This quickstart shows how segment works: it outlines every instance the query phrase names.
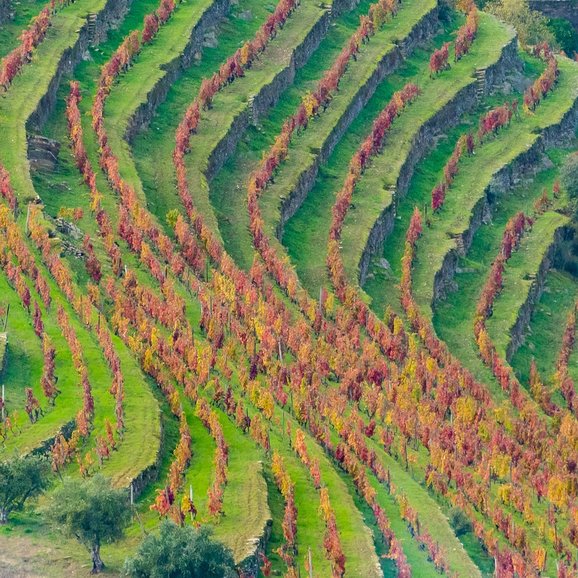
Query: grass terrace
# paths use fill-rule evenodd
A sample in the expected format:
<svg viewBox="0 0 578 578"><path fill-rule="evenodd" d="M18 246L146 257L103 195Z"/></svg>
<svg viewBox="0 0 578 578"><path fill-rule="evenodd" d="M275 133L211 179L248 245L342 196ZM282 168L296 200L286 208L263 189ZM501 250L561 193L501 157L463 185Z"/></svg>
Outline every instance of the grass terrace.
<svg viewBox="0 0 578 578"><path fill-rule="evenodd" d="M292 87L283 95L278 104L267 117L261 120L258 127L252 128L237 148L236 154L216 177L211 189L211 198L219 219L219 223L226 247L242 266L248 268L252 261L252 244L248 230L248 217L246 207L246 185L249 175L281 129L284 120L296 111L307 91L314 89L326 70L332 65L345 43L357 29L360 15L367 14L370 2L361 2L355 11L338 20L330 30L327 37L303 69L299 71ZM295 135L289 149L289 155L261 199L262 215L273 239L280 218L281 204L289 198L302 175L318 163L321 149L333 136L334 131L376 70L380 62L389 56L395 49L395 44L400 43L411 33L413 29L436 5L436 1L419 2L412 0L402 4L396 17L387 22L361 49L356 61L352 61L340 82L338 91L325 111L310 121L309 127L300 135ZM241 205L245 210L239 211Z"/></svg>
<svg viewBox="0 0 578 578"><path fill-rule="evenodd" d="M510 163L532 146L539 137L540 132L559 123L578 98L578 64L561 57L559 63L561 74L556 89L540 105L532 115L523 115L519 121L514 120L509 128L505 130L496 138L489 140L479 147L474 156L463 159L460 168L460 173L456 178L447 196L445 204L439 215L431 216L432 226L425 230L418 247L418 258L413 275L414 294L418 303L430 317L433 297L433 278L442 265L445 254L457 245L451 236L462 235L470 226L471 215L475 205L482 197L494 174Z"/></svg>
<svg viewBox="0 0 578 578"><path fill-rule="evenodd" d="M488 331L497 348L498 353L504 358L510 346L512 329L516 323L522 307L530 297L530 293L535 283L538 272L543 261L554 244L556 232L569 223L569 217L556 212L550 211L538 217L531 231L524 236L517 250L508 261L504 275L503 288L494 305L493 315L487 322Z"/></svg>
<svg viewBox="0 0 578 578"><path fill-rule="evenodd" d="M383 212L389 209L393 203L400 173L416 143L420 128L429 121L443 108L459 98L462 90L477 83L474 72L491 66L499 60L505 47L511 43L515 32L490 15L481 12L479 19L479 30L470 52L459 61L451 64L451 69L432 79L427 73L429 53L421 53L420 67L415 77L422 92L415 102L403 111L386 136L384 149L365 172L353 195L352 204L345 221L342 234L342 253L346 273L351 282L359 282L359 265L373 226Z"/></svg>
<svg viewBox="0 0 578 578"><path fill-rule="evenodd" d="M555 269L550 271L546 277L545 289L534 311L524 343L513 356L510 363L523 383L529 383L529 370L532 359L535 359L538 370L545 381L550 380L556 369L556 364L568 315L573 307L578 296L578 291L573 277L565 272ZM575 383L578 379L578 360L576 350L570 357L568 370Z"/></svg>

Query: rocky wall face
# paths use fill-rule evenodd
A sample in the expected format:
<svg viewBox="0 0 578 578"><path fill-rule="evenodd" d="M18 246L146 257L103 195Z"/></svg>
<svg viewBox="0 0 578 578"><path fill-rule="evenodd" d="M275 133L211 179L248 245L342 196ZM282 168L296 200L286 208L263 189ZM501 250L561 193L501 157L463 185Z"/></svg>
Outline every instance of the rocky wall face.
<svg viewBox="0 0 578 578"><path fill-rule="evenodd" d="M433 36L438 27L438 12L437 7L424 17L414 28L407 38L394 49L385 55L368 80L360 89L345 112L339 119L329 136L325 141L310 168L301 174L296 187L291 191L280 207L280 218L276 228L276 234L278 238L282 238L284 226L287 222L297 211L313 186L318 173L320 165L327 161L334 149L358 114L371 98L379 85L386 76L394 72L401 64L405 56L411 53L415 47Z"/></svg>
<svg viewBox="0 0 578 578"><path fill-rule="evenodd" d="M12 10L11 4L11 0L0 0L0 24L1 24L9 20L11 16Z"/></svg>
<svg viewBox="0 0 578 578"><path fill-rule="evenodd" d="M205 12L191 32L189 39L182 53L166 64L163 68L166 72L159 80L148 94L145 102L140 105L129 120L125 132L125 138L130 144L139 132L145 129L149 124L157 108L165 99L172 85L191 64L197 55L202 51L204 38L208 30L217 26L222 17L228 12L230 5L230 0L215 0L209 9Z"/></svg>
<svg viewBox="0 0 578 578"><path fill-rule="evenodd" d="M85 22L79 32L77 40L73 46L64 51L47 91L40 101L35 111L28 120L27 125L28 132L40 132L41 128L53 110L56 103L56 96L63 75L70 73L79 62L94 40L105 38L108 30L117 26L128 10L132 0L107 0L106 6L97 14L94 39L90 36L88 24Z"/></svg>
<svg viewBox="0 0 578 578"><path fill-rule="evenodd" d="M271 107L275 105L284 91L293 83L296 71L305 64L324 38L331 22L333 12L326 11L311 29L300 45L295 50L287 66L274 77L269 84L265 85L253 96L251 105L247 104L246 108L238 114L227 133L216 146L209 157L208 165L205 176L210 181L222 167L226 161L234 151L239 141L249 125L256 122L269 111Z"/></svg>
<svg viewBox="0 0 578 578"><path fill-rule="evenodd" d="M559 124L549 127L541 133L532 146L513 161L495 174L487 188L483 197L474 208L468 228L461 237L461 248L452 249L447 255L442 268L436 276L432 306L439 300L444 299L447 294L447 288L451 287L459 256L465 254L470 247L473 237L480 226L487 221L498 197L512 188L515 184L535 172L540 164L546 149L556 146L562 146L568 144L573 137L578 126L578 99L565 115Z"/></svg>
<svg viewBox="0 0 578 578"><path fill-rule="evenodd" d="M510 339L506 351L506 359L509 363L513 356L525 340L525 334L536 306L537 305L544 290L547 274L553 264L555 256L557 252L557 248L564 238L564 227L560 227L556 232L552 242L540 265L539 270L533 282L526 301L520 309L515 323L510 330Z"/></svg>
<svg viewBox="0 0 578 578"><path fill-rule="evenodd" d="M472 82L457 93L455 97L442 108L429 120L421 126L413 141L411 149L400 171L395 189L395 198L393 204L384 210L372 228L359 264L359 283L362 287L366 280L370 265L371 259L382 251L385 240L393 228L396 211L395 205L398 199L402 198L406 195L417 163L425 157L435 144L437 137L447 131L449 127L455 126L463 114L474 109L478 102L476 82ZM488 94L505 82L508 77L521 71L522 65L517 53L517 38L515 38L505 46L498 61L486 69L484 93ZM447 285L440 279L443 286L450 288L454 286L451 282Z"/></svg>

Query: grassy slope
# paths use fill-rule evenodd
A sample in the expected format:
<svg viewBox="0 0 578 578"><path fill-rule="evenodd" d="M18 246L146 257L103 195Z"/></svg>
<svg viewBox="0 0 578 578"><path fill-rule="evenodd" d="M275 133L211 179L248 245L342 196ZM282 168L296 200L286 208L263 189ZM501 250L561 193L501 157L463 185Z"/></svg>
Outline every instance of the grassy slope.
<svg viewBox="0 0 578 578"><path fill-rule="evenodd" d="M189 183L196 206L206 219L207 224L219 235L218 224L209 199L209 185L205 176L209 157L216 146L226 135L231 125L239 115L248 109L248 101L251 95L256 94L263 87L272 83L280 71L289 65L293 50L303 42L309 31L326 11L314 0L302 1L299 8L269 45L260 59L247 73L215 96L212 109L202 114L197 133L191 138L191 153L186 156Z"/></svg>
<svg viewBox="0 0 578 578"><path fill-rule="evenodd" d="M254 252L248 227L249 219L246 204L246 184L250 173L257 165L262 155L272 144L286 118L294 112L306 91L314 89L318 80L333 61L358 25L360 15L368 12L369 0L364 0L352 11L344 14L334 21L327 34L305 65L298 71L291 86L284 91L276 105L260 120L258 126L250 126L231 156L210 184L210 198L219 223L219 228L227 250L241 267L248 269L252 263Z"/></svg>
<svg viewBox="0 0 578 578"><path fill-rule="evenodd" d="M510 341L511 330L516 323L521 306L526 302L529 292L534 284L534 278L538 271L542 262L554 240L555 231L569 222L569 218L556 212L550 211L538 217L531 231L527 232L516 251L508 261L503 278L503 287L502 291L495 301L492 317L487 321L487 328L499 354L504 358Z"/></svg>
<svg viewBox="0 0 578 578"><path fill-rule="evenodd" d="M383 26L362 49L356 60L350 64L340 82L339 89L333 98L328 108L312 121L309 127L294 139L289 149L289 157L276 177L274 184L268 187L261 200L263 216L272 235L280 217L280 203L295 186L300 175L311 166L324 142L329 139L336 125L359 90L371 76L380 60L394 49L394 42L398 42L409 35L416 24L435 7L436 2L409 3L405 2L397 16Z"/></svg>
<svg viewBox="0 0 578 578"><path fill-rule="evenodd" d="M467 256L460 261L456 280L459 290L449 294L447 299L436 306L433 321L438 334L465 365L486 383L492 385L492 392L497 399L502 399L504 395L500 387L496 384L490 371L479 359L479 352L473 336L473 321L476 307L482 287L486 280L489 268L498 250L506 223L518 210L529 209L544 187L550 187L555 177L555 170L551 169L538 174L532 184L524 184L514 190L511 194L503 195L499 200L491 223L480 228L475 235Z"/></svg>
<svg viewBox="0 0 578 578"><path fill-rule="evenodd" d="M192 33L199 21L212 4L214 0L204 0L200 2L191 2L179 4L169 22L160 28L157 37L149 44L144 47L127 73L121 76L118 82L107 99L104 112L105 124L109 138L109 144L117 156L122 177L134 184L144 206L146 202L128 145L123 139L130 119L140 105L146 102L148 94L166 74L162 67L183 52Z"/></svg>
<svg viewBox="0 0 578 578"><path fill-rule="evenodd" d="M433 296L433 278L442 265L445 254L455 246L455 241L448 234L459 235L469 227L471 212L495 173L515 159L534 143L541 130L558 123L573 104L578 96L578 64L561 57L560 62L561 75L555 91L543 101L534 114L522 116L521 120L515 121L497 138L489 140L479 147L474 156L464 158L460 167L460 171L447 195L444 206L438 215L431 216L432 226L426 229L418 244L418 257L413 276L414 294L418 303L427 315L432 315L430 306Z"/></svg>
<svg viewBox="0 0 578 578"><path fill-rule="evenodd" d="M418 50L397 73L387 78L369 104L335 150L326 167L323 167L311 193L299 211L288 223L283 240L305 286L313 293L326 281L325 263L326 247L331 217L331 209L336 193L345 177L348 161L370 129L370 123L373 118L372 108L378 113L389 100L394 91L401 89L409 81L417 82L424 91L415 103L406 109L395 122L386 140L386 148L364 175L354 197L354 204L347 218L343 235L343 256L346 263L354 262L363 246L371 225L390 198L387 188L396 182L398 172L406 156L414 134L422 123L436 111L436 98L448 101L454 92L472 79L467 77L454 76L453 69L434 81L428 78L430 48ZM495 46L484 41L486 27L497 35L505 43L505 30L488 17L481 22L482 30L472 49L472 54L462 60L459 66L466 70L472 70L473 63L479 59L489 62L497 58L501 49L500 42ZM453 22L446 32L436 37L434 44L438 45L452 38L453 32L460 22ZM321 247L314 252L305 250L309 246Z"/></svg>
<svg viewBox="0 0 578 578"><path fill-rule="evenodd" d="M0 57L1 59L20 44L19 35L27 28L31 21L48 3L46 0L22 0L19 2L12 2L12 9L14 18L3 23L0 27Z"/></svg>
<svg viewBox="0 0 578 578"><path fill-rule="evenodd" d="M14 82L6 96L0 104L0 123L11 145L0 150L0 159L10 172L14 188L21 201L36 195L30 176L26 152L26 136L25 123L46 90L64 50L73 45L88 12L94 12L103 7L105 2L92 3L80 1L56 14L47 37L36 52L32 63L24 68L22 73ZM126 461L119 459L116 468L112 467L115 461L107 465L108 473L120 481L137 474L140 470L154 462L159 447L160 427L159 413L154 398L148 389L140 387L145 382L135 365L128 363L129 376L138 379L127 386L127 397L131 392L139 394L140 402L133 401L128 403L126 447L118 455L125 452L132 457ZM94 338L79 325L71 314L73 324L82 343L97 406L105 408L102 412L96 411L96 426L102 427L102 421L106 415L113 421L114 408L107 384L103 377L108 371ZM66 422L74 415L79 403L79 399L66 405ZM46 437L44 430L50 422L46 421L46 425L35 428L34 444ZM141 440L141 431L150 431L150 442L143 447ZM63 353L59 356L64 359L66 347L62 344L57 350ZM22 440L22 447L29 447L32 442ZM58 293L55 284L50 282L54 292ZM124 360L128 360L128 355L124 355ZM130 411L137 409L138 404L138 413Z"/></svg>
<svg viewBox="0 0 578 578"><path fill-rule="evenodd" d="M556 369L556 362L560 349L564 330L567 320L567 315L574 306L575 301L578 297L578 286L574 277L564 272L553 270L547 275L545 289L533 314L525 342L512 358L511 364L523 382L527 384L529 377L529 370L532 358L535 358L538 369L544 380L550 380ZM578 366L576 354L574 352L569 365L569 373L576 382L578 378Z"/></svg>
<svg viewBox="0 0 578 578"><path fill-rule="evenodd" d="M387 135L384 150L366 171L354 193L352 202L356 208L348 212L344 225L342 236L342 253L346 272L351 282L358 282L358 266L371 229L384 209L391 204L400 171L407 158L421 126L430 119L444 106L453 100L456 94L465 87L476 83L474 70L489 67L499 59L505 46L512 41L514 32L489 15L480 12L478 35L469 53L457 63L453 63L450 70L433 79L430 78L426 67L422 68L415 80L422 91L416 102L409 106L394 123L391 130Z"/></svg>

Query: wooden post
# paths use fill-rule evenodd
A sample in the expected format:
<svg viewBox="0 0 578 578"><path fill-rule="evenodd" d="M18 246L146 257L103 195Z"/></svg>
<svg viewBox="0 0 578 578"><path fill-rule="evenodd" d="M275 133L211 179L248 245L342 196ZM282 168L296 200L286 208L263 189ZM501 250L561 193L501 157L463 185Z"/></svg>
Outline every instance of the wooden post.
<svg viewBox="0 0 578 578"><path fill-rule="evenodd" d="M131 481L130 488L130 500L131 506L134 506L134 489L133 484Z"/></svg>
<svg viewBox="0 0 578 578"><path fill-rule="evenodd" d="M4 332L6 331L8 318L9 313L10 309L10 303L8 303L5 317L4 324Z"/></svg>
<svg viewBox="0 0 578 578"><path fill-rule="evenodd" d="M2 399L2 408L1 412L2 416L2 422L6 421L5 420L5 386L6 385L2 384L2 389L1 393Z"/></svg>
<svg viewBox="0 0 578 578"><path fill-rule="evenodd" d="M308 550L308 558L309 574L309 578L313 578L313 574L312 561L311 547L309 547Z"/></svg>
<svg viewBox="0 0 578 578"><path fill-rule="evenodd" d="M192 506L193 504L193 490L192 483L189 487L189 497L191 504ZM194 516L192 510L190 513L191 519L192 522L194 520Z"/></svg>

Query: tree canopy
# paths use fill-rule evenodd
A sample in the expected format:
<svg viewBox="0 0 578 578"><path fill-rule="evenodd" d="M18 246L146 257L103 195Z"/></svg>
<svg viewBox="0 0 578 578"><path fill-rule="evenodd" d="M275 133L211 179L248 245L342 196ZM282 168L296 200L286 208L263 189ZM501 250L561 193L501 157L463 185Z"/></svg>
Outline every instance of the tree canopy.
<svg viewBox="0 0 578 578"><path fill-rule="evenodd" d="M47 517L55 526L68 536L75 538L91 552L93 565L92 573L98 573L105 567L100 557L100 548L103 543L116 541L122 537L125 528L130 520L130 515L126 491L114 489L111 485L110 480L99 474L87 481L75 480L66 480L63 485L56 489L52 496L50 503L45 510Z"/></svg>
<svg viewBox="0 0 578 578"><path fill-rule="evenodd" d="M159 535L151 534L142 542L135 556L127 560L125 566L126 573L133 578L180 578L185 576L189 578L232 578L236 576L233 557L231 551L224 545L212 539L210 529L205 526L198 529L188 526L182 528L169 521L165 521L161 524Z"/></svg>
<svg viewBox="0 0 578 578"><path fill-rule="evenodd" d="M43 457L33 455L18 457L0 462L0 524L6 524L10 513L16 510L21 509L28 498L35 496L42 492L48 484L49 465L47 459Z"/></svg>
<svg viewBox="0 0 578 578"><path fill-rule="evenodd" d="M539 12L531 9L527 0L491 0L485 5L485 9L488 10L514 27L518 33L520 42L524 46L535 45L545 41L552 45L554 37L548 26L548 19Z"/></svg>

